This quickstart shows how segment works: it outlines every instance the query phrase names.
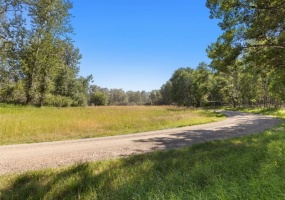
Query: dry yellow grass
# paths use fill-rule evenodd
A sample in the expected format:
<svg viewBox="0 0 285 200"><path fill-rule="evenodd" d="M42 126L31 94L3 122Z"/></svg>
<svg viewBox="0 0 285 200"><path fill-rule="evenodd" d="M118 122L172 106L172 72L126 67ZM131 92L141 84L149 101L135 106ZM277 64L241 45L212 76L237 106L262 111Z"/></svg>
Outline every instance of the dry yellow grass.
<svg viewBox="0 0 285 200"><path fill-rule="evenodd" d="M203 110L193 110L168 106L132 106L120 107L112 106L110 107L95 107L73 108L56 108L12 107L0 108L0 145L7 144L24 143L50 141L84 138L123 134L177 127L211 122L223 119L210 112Z"/></svg>

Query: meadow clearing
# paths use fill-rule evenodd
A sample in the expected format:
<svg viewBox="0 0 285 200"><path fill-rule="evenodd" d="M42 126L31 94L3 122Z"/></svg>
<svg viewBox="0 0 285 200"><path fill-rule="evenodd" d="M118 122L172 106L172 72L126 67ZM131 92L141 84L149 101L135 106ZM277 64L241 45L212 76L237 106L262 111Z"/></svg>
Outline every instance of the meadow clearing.
<svg viewBox="0 0 285 200"><path fill-rule="evenodd" d="M0 107L0 145L11 144L39 142L53 141L74 139L98 137L132 133L178 127L194 125L218 121L224 119L223 115L204 110L197 110L182 108L171 106L116 106L94 107L58 108L44 107L40 108L32 107L10 106Z"/></svg>
<svg viewBox="0 0 285 200"><path fill-rule="evenodd" d="M284 191L285 185L284 179L285 169L285 122L278 126L262 133L238 138L203 143L187 148L144 154L121 159L111 160L82 164L59 169L49 169L5 176L0 177L0 199L176 199L284 199L285 195ZM271 114L285 119L285 110L252 110L250 112Z"/></svg>

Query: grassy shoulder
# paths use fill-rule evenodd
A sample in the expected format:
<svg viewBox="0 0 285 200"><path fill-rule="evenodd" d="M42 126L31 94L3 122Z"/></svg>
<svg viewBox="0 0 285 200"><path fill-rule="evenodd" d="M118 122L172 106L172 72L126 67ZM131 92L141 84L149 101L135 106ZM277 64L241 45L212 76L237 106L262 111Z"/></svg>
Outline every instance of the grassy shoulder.
<svg viewBox="0 0 285 200"><path fill-rule="evenodd" d="M258 114L268 115L277 117L281 118L285 118L285 109L275 108L240 108L232 109L234 108L229 108L229 110L233 110L237 111L253 113Z"/></svg>
<svg viewBox="0 0 285 200"><path fill-rule="evenodd" d="M41 108L13 106L2 106L0 109L0 145L9 144L40 142L64 140L107 136L132 133L193 125L218 121L226 118L220 114L204 110L194 110L183 108L179 108L172 106L123 106L71 108L53 108L45 107Z"/></svg>
<svg viewBox="0 0 285 200"><path fill-rule="evenodd" d="M0 177L0 199L116 199L238 199L285 199L285 184L284 180L285 168L285 122L277 127L260 134L220 141L216 141L199 144L189 148L144 154L122 159L83 164L61 169L30 172L19 175L4 176ZM282 114L278 117L285 117L285 112L280 110Z"/></svg>

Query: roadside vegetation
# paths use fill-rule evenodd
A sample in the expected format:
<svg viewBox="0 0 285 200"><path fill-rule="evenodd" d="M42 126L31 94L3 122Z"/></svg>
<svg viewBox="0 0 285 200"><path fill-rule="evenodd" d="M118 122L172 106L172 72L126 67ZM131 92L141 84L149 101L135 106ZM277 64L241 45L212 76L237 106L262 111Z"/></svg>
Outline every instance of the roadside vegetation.
<svg viewBox="0 0 285 200"><path fill-rule="evenodd" d="M0 199L109 199L207 199L283 199L285 195L284 189L285 185L284 179L285 169L285 122L280 125L263 133L237 138L211 142L195 145L193 147L133 156L127 158L83 164L61 169L50 169L0 177ZM285 110L277 110L268 114L278 113L278 117L285 118ZM253 110L262 114L265 110Z"/></svg>
<svg viewBox="0 0 285 200"><path fill-rule="evenodd" d="M0 107L0 145L22 143L41 142L61 140L107 136L131 133L170 128L194 125L218 121L224 119L222 115L214 112L202 110L195 110L186 108L170 106L124 106L92 107L62 108L58 108L44 107L40 108L15 106L8 106L4 107Z"/></svg>
<svg viewBox="0 0 285 200"><path fill-rule="evenodd" d="M226 109L232 110L244 112L246 112L258 114L269 115L282 118L285 118L285 110L281 108L282 109L278 108L271 107L267 108L254 108L242 107L240 108L228 108Z"/></svg>

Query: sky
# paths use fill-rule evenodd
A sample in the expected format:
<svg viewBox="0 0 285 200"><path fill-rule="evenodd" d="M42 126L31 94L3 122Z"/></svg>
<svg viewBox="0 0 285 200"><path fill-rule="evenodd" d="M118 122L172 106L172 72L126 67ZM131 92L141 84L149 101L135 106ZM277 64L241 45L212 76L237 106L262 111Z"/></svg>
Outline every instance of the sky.
<svg viewBox="0 0 285 200"><path fill-rule="evenodd" d="M93 78L93 84L111 89L115 88L118 89L138 91L150 91L159 88L170 79L175 70L181 67L187 67L196 68L200 62L210 62L207 56L206 51L207 46L216 41L221 32L217 21L209 18L209 10L205 7L206 0L80 0L72 0L74 6L70 13L74 16L71 21L75 33L72 37L76 47L78 47L83 57L81 61L80 70L80 76L86 76L92 74Z"/></svg>

